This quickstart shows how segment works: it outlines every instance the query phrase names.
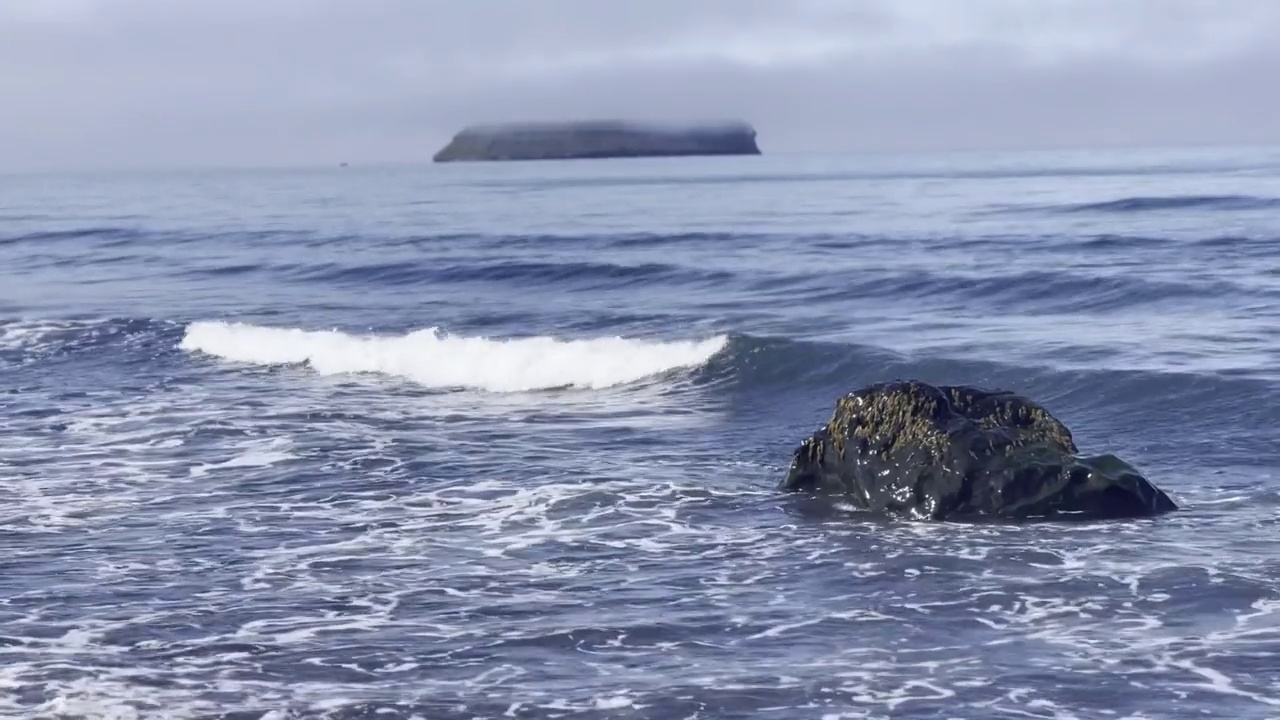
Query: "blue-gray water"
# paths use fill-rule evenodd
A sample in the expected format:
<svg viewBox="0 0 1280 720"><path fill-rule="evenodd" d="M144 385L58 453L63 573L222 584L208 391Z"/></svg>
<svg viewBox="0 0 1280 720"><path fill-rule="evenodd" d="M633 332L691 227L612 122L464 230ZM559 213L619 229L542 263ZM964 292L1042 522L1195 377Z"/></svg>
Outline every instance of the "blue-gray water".
<svg viewBox="0 0 1280 720"><path fill-rule="evenodd" d="M1280 150L917 156L779 157L0 177L0 712L14 717L341 718L1267 718L1280 714ZM960 524L884 520L773 490L799 440L824 421L839 393L896 376L1004 387L1041 401L1072 428L1084 452L1115 452L1139 467L1183 507L1160 519L1082 524Z"/></svg>

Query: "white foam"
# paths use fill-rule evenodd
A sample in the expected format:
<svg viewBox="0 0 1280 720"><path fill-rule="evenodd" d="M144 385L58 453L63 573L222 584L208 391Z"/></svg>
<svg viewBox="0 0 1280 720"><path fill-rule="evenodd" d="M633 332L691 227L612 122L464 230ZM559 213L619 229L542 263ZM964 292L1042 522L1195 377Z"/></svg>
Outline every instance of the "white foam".
<svg viewBox="0 0 1280 720"><path fill-rule="evenodd" d="M598 389L631 383L671 370L700 366L723 348L728 340L723 335L696 341L649 341L617 337L577 340L537 337L502 340L479 337L446 336L434 327L398 336L353 335L337 331L311 331L222 322L197 322L189 325L180 346L184 350L201 352L227 360L262 365L305 363L322 375L373 373L405 378L432 388L468 388L499 392L516 392L567 387Z"/></svg>
<svg viewBox="0 0 1280 720"><path fill-rule="evenodd" d="M291 441L285 438L274 438L264 442L257 442L247 445L240 454L224 462L211 464L207 463L201 463L190 468L189 472L192 477L201 477L207 475L210 470L224 468L262 468L269 467L277 463L297 458L294 453L280 449L290 445Z"/></svg>
<svg viewBox="0 0 1280 720"><path fill-rule="evenodd" d="M29 320L31 321L15 321L0 325L0 350L31 350L38 349L50 336L76 327L75 323L55 321Z"/></svg>
<svg viewBox="0 0 1280 720"><path fill-rule="evenodd" d="M632 699L624 695L618 695L606 697L595 697L594 704L595 709L609 710L633 707L634 703Z"/></svg>

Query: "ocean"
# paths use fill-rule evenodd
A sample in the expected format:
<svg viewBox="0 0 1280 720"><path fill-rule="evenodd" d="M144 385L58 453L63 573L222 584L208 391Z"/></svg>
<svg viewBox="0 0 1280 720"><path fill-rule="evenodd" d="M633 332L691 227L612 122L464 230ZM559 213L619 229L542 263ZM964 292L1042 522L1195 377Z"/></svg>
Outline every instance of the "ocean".
<svg viewBox="0 0 1280 720"><path fill-rule="evenodd" d="M320 168L0 175L0 715L38 718L799 718L1277 718L1280 705L1280 148L1202 148L1084 152L819 155ZM872 382L903 378L1004 388L1039 401L1071 428L1083 452L1119 454L1172 496L1181 510L1151 519L1090 522L924 522L873 516L845 504L776 491L798 442L826 421L839 395Z"/></svg>

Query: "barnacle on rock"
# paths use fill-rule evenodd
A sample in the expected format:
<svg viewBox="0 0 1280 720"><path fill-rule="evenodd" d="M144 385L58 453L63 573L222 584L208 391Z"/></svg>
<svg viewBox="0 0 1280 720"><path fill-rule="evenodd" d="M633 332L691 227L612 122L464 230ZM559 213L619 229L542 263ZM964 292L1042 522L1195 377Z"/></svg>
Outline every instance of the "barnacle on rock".
<svg viewBox="0 0 1280 720"><path fill-rule="evenodd" d="M934 386L918 381L898 381L861 388L839 399L827 424L797 449L789 473L779 486L788 491L843 492L851 502L869 509L933 519L973 515L1032 517L1068 514L1104 517L1149 515L1176 509L1172 500L1129 465L1112 455L1080 459L1070 430L1041 405L1011 392L963 386Z"/></svg>

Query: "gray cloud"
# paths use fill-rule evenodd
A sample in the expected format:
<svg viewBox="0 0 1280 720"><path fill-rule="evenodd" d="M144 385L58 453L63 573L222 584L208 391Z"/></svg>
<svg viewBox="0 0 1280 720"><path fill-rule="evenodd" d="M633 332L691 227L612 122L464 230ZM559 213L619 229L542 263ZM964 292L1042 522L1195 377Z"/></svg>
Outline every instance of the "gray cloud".
<svg viewBox="0 0 1280 720"><path fill-rule="evenodd" d="M1266 89L1280 64L1280 3L1264 0L792 0L649 0L643 3L559 0L533 2L388 0L234 0L175 2L168 0L8 0L0 6L0 168L142 165L332 163L424 160L459 127L475 122L573 117L743 118L758 126L765 151L985 148L1280 141L1280 99Z"/></svg>

